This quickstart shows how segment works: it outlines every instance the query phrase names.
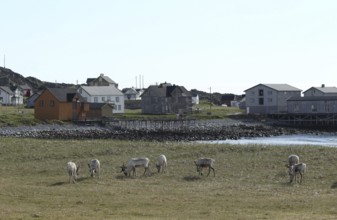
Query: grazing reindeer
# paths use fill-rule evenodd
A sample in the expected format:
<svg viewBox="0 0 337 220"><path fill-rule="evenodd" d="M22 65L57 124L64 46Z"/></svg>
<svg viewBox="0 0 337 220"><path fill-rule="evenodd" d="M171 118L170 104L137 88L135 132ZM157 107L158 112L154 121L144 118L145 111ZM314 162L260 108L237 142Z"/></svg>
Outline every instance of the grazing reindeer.
<svg viewBox="0 0 337 220"><path fill-rule="evenodd" d="M158 173L163 172L167 173L166 172L167 166L167 160L165 155L161 155L157 158L156 167L158 171Z"/></svg>
<svg viewBox="0 0 337 220"><path fill-rule="evenodd" d="M290 168L289 169L290 182L292 182L291 170L291 166L292 166L299 163L299 156L295 155L289 155L288 160L288 164L286 164L286 167Z"/></svg>
<svg viewBox="0 0 337 220"><path fill-rule="evenodd" d="M77 165L73 162L68 162L67 165L67 170L69 177L69 183L76 183L77 177L79 174L79 170L80 166L79 164Z"/></svg>
<svg viewBox="0 0 337 220"><path fill-rule="evenodd" d="M93 159L91 160L90 160L88 164L89 170L91 177L95 177L94 176L96 173L99 179L100 169L100 161L97 159Z"/></svg>
<svg viewBox="0 0 337 220"><path fill-rule="evenodd" d="M144 157L142 158L131 158L128 162L127 166L124 165L119 168L123 169L120 171L122 172L126 175L124 176L130 176L131 171L133 171L133 176L135 176L136 172L136 167L144 167L145 169L143 176L144 175L150 175L150 170L149 164L150 160L148 158Z"/></svg>
<svg viewBox="0 0 337 220"><path fill-rule="evenodd" d="M203 168L207 168L208 167L209 169L209 171L207 175L208 177L212 168L214 175L215 177L215 170L213 166L213 164L215 161L214 159L210 158L200 158L196 161L193 162L195 163L197 170L198 173L199 171L199 175L203 175L202 170Z"/></svg>
<svg viewBox="0 0 337 220"><path fill-rule="evenodd" d="M290 182L291 184L295 177L295 182L298 182L297 177L299 173L300 177L299 183L301 184L304 177L304 174L306 170L306 164L304 163L299 163L301 164L296 164L291 166L290 169Z"/></svg>

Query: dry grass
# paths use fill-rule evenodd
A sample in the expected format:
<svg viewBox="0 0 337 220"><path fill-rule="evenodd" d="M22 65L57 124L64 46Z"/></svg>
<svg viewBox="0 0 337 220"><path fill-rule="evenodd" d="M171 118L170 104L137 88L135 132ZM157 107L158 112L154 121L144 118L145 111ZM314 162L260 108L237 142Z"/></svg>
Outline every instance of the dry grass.
<svg viewBox="0 0 337 220"><path fill-rule="evenodd" d="M305 146L288 147L239 146L186 143L177 143L137 142L102 140L84 140L80 141L68 140L47 140L2 138L0 145L0 219L201 219L205 218L216 219L335 219L337 212L336 202L337 172L337 149ZM156 157L163 153L168 157L168 173L146 177L141 176L126 178L120 172L119 166L131 157L138 156L148 156L152 162L152 168ZM288 155L294 153L300 155L300 160L307 163L308 171L303 184L288 184L287 168L284 167ZM216 177L198 177L193 160L202 156L207 156L215 158ZM70 160L81 162L80 177L77 184L68 184L68 177L65 170L66 162ZM102 166L102 179L90 179L86 162L92 158L100 159ZM139 169L138 176L143 172Z"/></svg>

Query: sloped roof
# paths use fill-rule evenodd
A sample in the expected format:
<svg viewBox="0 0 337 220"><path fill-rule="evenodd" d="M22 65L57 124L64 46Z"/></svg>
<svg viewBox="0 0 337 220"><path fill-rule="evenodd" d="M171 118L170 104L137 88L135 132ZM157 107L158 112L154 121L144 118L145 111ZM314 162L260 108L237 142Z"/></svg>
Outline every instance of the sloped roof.
<svg viewBox="0 0 337 220"><path fill-rule="evenodd" d="M53 95L54 96L59 100L57 101L64 102L70 102L74 98L76 94L76 90L75 89L65 88L47 88Z"/></svg>
<svg viewBox="0 0 337 220"><path fill-rule="evenodd" d="M110 77L103 75L99 76L102 78L110 84L115 84L117 83L113 81Z"/></svg>
<svg viewBox="0 0 337 220"><path fill-rule="evenodd" d="M124 95L121 91L114 86L110 85L112 86L83 86L79 87L86 91L89 95L94 96L103 96L120 95Z"/></svg>
<svg viewBox="0 0 337 220"><path fill-rule="evenodd" d="M8 87L6 86L0 86L0 89L4 91L8 94L12 94L11 95L15 93Z"/></svg>
<svg viewBox="0 0 337 220"><path fill-rule="evenodd" d="M139 93L135 90L137 89L131 88L126 88L122 90L123 93L127 95L128 94L137 94Z"/></svg>
<svg viewBox="0 0 337 220"><path fill-rule="evenodd" d="M112 108L113 109L115 105L112 103L89 103L89 108L92 109L100 109L104 107L104 106L108 106Z"/></svg>
<svg viewBox="0 0 337 220"><path fill-rule="evenodd" d="M287 84L259 84L257 85L252 87L246 90L245 91L245 92L258 86L265 86L271 89L278 91L303 91L295 87L291 86Z"/></svg>
<svg viewBox="0 0 337 220"><path fill-rule="evenodd" d="M149 86L142 95L143 96L150 92L151 96L162 97L170 97L172 96L172 92L177 89L181 92L183 96L191 96L191 93L182 86L173 85L165 83L166 84L160 84L159 86L155 85Z"/></svg>
<svg viewBox="0 0 337 220"><path fill-rule="evenodd" d="M312 87L308 89L309 90L304 91L304 93L312 89L315 89L321 91L323 93L337 93L337 88L335 87Z"/></svg>

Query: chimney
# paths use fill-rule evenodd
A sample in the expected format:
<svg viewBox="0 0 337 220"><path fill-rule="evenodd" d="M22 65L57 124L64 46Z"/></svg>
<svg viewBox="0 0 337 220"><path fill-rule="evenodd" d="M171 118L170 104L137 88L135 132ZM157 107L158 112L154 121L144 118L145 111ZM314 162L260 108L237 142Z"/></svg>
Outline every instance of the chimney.
<svg viewBox="0 0 337 220"><path fill-rule="evenodd" d="M102 72L100 75L101 77L105 75L103 74Z"/></svg>
<svg viewBox="0 0 337 220"><path fill-rule="evenodd" d="M322 84L321 87L324 88L325 86L325 84Z"/></svg>

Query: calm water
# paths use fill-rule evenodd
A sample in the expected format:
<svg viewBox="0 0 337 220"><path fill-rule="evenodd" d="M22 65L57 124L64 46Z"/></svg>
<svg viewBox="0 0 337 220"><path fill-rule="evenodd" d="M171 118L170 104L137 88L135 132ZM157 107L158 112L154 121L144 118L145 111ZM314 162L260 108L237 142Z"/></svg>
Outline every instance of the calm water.
<svg viewBox="0 0 337 220"><path fill-rule="evenodd" d="M302 135L289 135L270 137L248 138L244 138L237 140L220 140L212 141L209 143L219 144L223 143L232 144L240 144L245 145L249 144L264 145L278 145L282 146L287 145L307 145L324 146L337 147L337 135L326 134L314 135L300 134Z"/></svg>

